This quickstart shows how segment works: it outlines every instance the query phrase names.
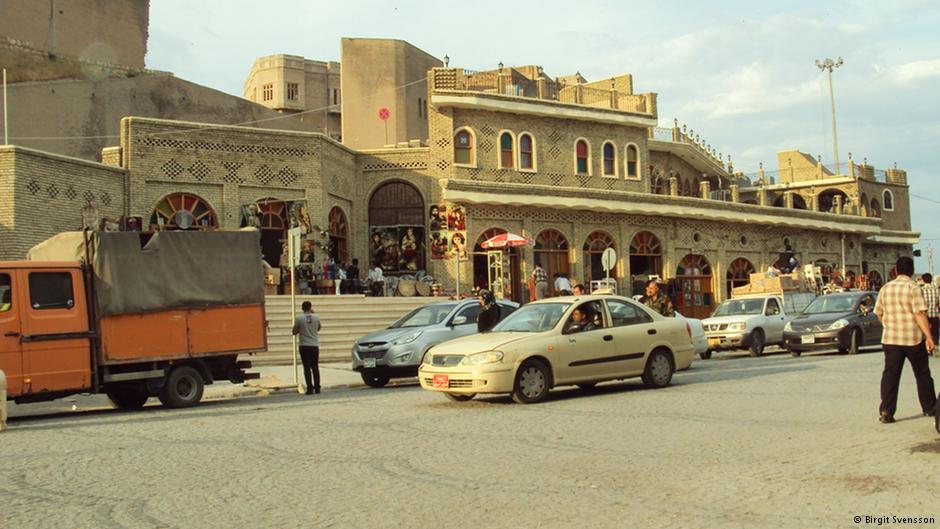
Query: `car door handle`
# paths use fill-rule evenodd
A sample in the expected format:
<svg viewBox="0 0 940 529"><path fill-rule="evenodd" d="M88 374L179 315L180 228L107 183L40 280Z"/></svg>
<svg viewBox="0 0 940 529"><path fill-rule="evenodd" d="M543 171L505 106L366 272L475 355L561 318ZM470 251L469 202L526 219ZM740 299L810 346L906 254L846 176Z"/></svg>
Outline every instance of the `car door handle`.
<svg viewBox="0 0 940 529"><path fill-rule="evenodd" d="M611 341L613 340L613 336L611 335L605 335L604 337L603 335L603 340L606 341Z"/></svg>
<svg viewBox="0 0 940 529"><path fill-rule="evenodd" d="M650 335L654 335L657 334L657 330L655 329L650 329L646 332Z"/></svg>
<svg viewBox="0 0 940 529"><path fill-rule="evenodd" d="M20 336L20 333L18 332L12 331L4 333L4 336L9 337L15 337Z"/></svg>

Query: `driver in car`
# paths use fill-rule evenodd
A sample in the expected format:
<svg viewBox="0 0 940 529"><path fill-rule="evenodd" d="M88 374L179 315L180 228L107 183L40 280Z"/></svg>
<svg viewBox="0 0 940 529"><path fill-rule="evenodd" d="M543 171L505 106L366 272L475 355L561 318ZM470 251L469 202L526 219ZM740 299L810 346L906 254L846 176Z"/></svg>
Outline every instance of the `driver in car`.
<svg viewBox="0 0 940 529"><path fill-rule="evenodd" d="M593 312L591 310L589 305L583 305L572 311L571 319L568 325L568 333L574 333L588 331L595 329Z"/></svg>

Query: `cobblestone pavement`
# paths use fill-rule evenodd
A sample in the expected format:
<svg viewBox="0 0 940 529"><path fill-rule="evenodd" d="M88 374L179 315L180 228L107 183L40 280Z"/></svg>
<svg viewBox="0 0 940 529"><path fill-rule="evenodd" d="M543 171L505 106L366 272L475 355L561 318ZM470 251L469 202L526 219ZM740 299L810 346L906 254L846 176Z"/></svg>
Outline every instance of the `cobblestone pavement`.
<svg viewBox="0 0 940 529"><path fill-rule="evenodd" d="M546 404L523 406L497 396L457 404L413 386L381 389L338 389L313 397L289 394L211 402L193 409L171 411L152 406L137 412L98 411L14 421L0 437L0 527L202 527L310 527L549 528L588 527L861 527L866 516L940 517L937 500L940 440L931 420L920 416L912 377L906 367L896 425L877 423L878 386L883 355L872 352L856 356L816 355L794 358L780 354L756 358L733 354L695 363L664 390L645 390L638 381L602 385L592 391L558 389Z"/></svg>

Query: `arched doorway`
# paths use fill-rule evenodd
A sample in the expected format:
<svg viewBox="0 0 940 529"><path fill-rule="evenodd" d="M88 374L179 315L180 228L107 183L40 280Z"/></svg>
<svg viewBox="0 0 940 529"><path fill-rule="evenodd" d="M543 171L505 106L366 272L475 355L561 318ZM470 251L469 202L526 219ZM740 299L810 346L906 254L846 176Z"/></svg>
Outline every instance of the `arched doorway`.
<svg viewBox="0 0 940 529"><path fill-rule="evenodd" d="M505 229L494 227L486 230L479 236L475 242L472 253L473 265L473 286L479 288L485 288L489 286L487 250L482 247L482 243L495 236L507 233ZM508 257L508 266L510 290L507 297L517 302L521 303L529 299L522 288L521 277L521 253L519 248L509 248L503 251ZM507 269L504 264L504 275Z"/></svg>
<svg viewBox="0 0 940 529"><path fill-rule="evenodd" d="M370 265L378 263L386 274L411 274L425 267L425 239L424 226L425 218L424 201L418 189L406 182L394 181L383 184L375 190L370 198L368 212L370 231Z"/></svg>
<svg viewBox="0 0 940 529"><path fill-rule="evenodd" d="M835 197L841 197L841 203L844 205L848 204L848 196L840 190L836 189L828 189L818 194L818 205L819 211L834 213L836 212L836 201Z"/></svg>
<svg viewBox="0 0 940 529"><path fill-rule="evenodd" d="M663 276L662 266L663 252L661 241L653 233L646 231L641 231L635 235L631 241L629 255L630 272L634 283L646 280L651 275ZM635 284L632 292L636 294L643 292L642 288L638 291Z"/></svg>
<svg viewBox="0 0 940 529"><path fill-rule="evenodd" d="M755 273L755 267L750 261L745 258L737 258L730 263L728 270L726 274L727 295L730 299L734 288L744 286L750 284L750 274Z"/></svg>
<svg viewBox="0 0 940 529"><path fill-rule="evenodd" d="M595 231L588 236L583 246L583 257L585 282L589 287L590 281L604 279L607 275L603 268L601 258L604 251L608 248L616 249L614 240L609 234L603 231ZM616 268L611 269L609 274L611 278L616 278Z"/></svg>
<svg viewBox="0 0 940 529"><path fill-rule="evenodd" d="M242 226L255 226L261 231L261 247L264 260L273 267L280 267L282 255L286 251L284 245L287 238L286 233L289 223L287 219L287 206L284 201L273 197L259 199L256 203L244 206L245 210L242 221Z"/></svg>
<svg viewBox="0 0 940 529"><path fill-rule="evenodd" d="M701 319L707 318L711 314L714 303L712 270L709 262L703 255L689 254L682 259L677 268L676 275L678 289L676 293L675 306L684 316Z"/></svg>
<svg viewBox="0 0 940 529"><path fill-rule="evenodd" d="M337 264L341 264L349 265L348 236L348 226L345 214L341 208L333 206L328 215L330 247L331 256Z"/></svg>
<svg viewBox="0 0 940 529"><path fill-rule="evenodd" d="M536 238L534 252L534 263L541 265L548 275L549 279L549 289L550 295L558 295L554 288L554 274L561 274L570 278L569 243L566 237L559 231L552 229L546 229L539 233Z"/></svg>
<svg viewBox="0 0 940 529"><path fill-rule="evenodd" d="M175 193L166 196L157 203L150 219L150 230L212 229L218 227L218 219L212 207L203 199L196 195L188 193Z"/></svg>
<svg viewBox="0 0 940 529"><path fill-rule="evenodd" d="M800 195L794 194L793 197L793 208L796 209L804 210L808 209L807 204L804 198Z"/></svg>
<svg viewBox="0 0 940 529"><path fill-rule="evenodd" d="M866 194L863 193L859 200L859 209L858 214L863 217L868 217L869 215L868 204L869 200Z"/></svg>

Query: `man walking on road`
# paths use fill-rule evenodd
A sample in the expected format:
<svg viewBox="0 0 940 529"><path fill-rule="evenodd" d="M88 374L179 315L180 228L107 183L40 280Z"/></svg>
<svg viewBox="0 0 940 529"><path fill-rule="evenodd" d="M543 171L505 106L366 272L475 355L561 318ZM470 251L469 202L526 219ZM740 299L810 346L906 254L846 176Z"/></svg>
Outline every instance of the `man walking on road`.
<svg viewBox="0 0 940 529"><path fill-rule="evenodd" d="M933 282L933 276L929 273L922 274L923 285L921 288L926 305L926 313L931 333L935 346L940 338L940 290ZM928 353L932 355L934 351L929 349Z"/></svg>
<svg viewBox="0 0 940 529"><path fill-rule="evenodd" d="M896 262L897 277L882 288L876 302L875 313L883 325L882 343L885 356L885 364L881 384L880 423L894 423L901 374L905 358L910 361L916 380L918 395L924 415L934 415L937 400L928 362L928 351L932 351L935 345L928 324L924 297L912 277L914 270L913 260L909 257L901 257Z"/></svg>
<svg viewBox="0 0 940 529"><path fill-rule="evenodd" d="M299 336L299 351L303 366L303 370L306 383L306 394L320 393L320 375L318 363L319 352L318 341L318 333L321 328L320 318L313 311L311 302L305 301L302 305L303 314L297 316L294 323L292 334ZM311 371L313 375L313 382L311 385Z"/></svg>

